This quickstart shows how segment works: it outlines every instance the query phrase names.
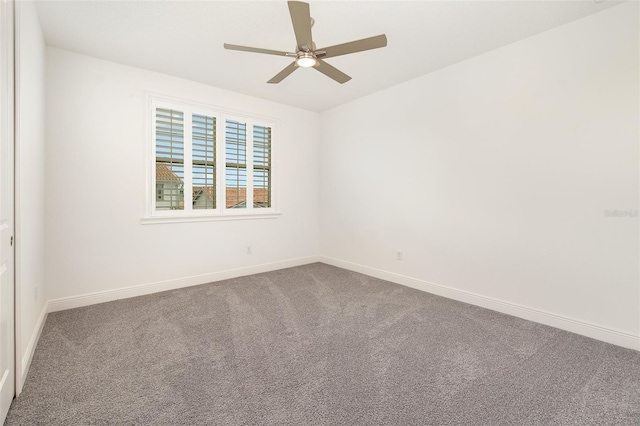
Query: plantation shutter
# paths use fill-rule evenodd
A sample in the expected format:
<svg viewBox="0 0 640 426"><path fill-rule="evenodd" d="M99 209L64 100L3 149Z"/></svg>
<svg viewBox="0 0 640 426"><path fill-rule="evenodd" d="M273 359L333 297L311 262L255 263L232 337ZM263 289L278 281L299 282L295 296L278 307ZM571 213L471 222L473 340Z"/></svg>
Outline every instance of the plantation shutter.
<svg viewBox="0 0 640 426"><path fill-rule="evenodd" d="M184 210L184 112L176 110L161 108L156 108L155 117L155 149L156 171L155 175L156 183L156 210Z"/></svg>
<svg viewBox="0 0 640 426"><path fill-rule="evenodd" d="M226 165L225 169L226 197L226 208L246 208L247 169L246 160L247 153L246 146L246 124L233 120L226 119L225 122L225 157Z"/></svg>
<svg viewBox="0 0 640 426"><path fill-rule="evenodd" d="M216 136L216 118L204 115L192 114L192 173L193 209L216 209L216 172L215 168Z"/></svg>
<svg viewBox="0 0 640 426"><path fill-rule="evenodd" d="M151 216L171 218L172 223L180 218L192 216L198 220L207 220L206 217L259 215L265 217L279 214L274 210L272 157L273 129L268 121L253 117L228 114L206 107L161 99L151 98L151 109L152 161L149 179L149 189L150 198L148 206Z"/></svg>
<svg viewBox="0 0 640 426"><path fill-rule="evenodd" d="M254 208L267 208L272 206L271 199L271 127L255 125L253 127L253 204Z"/></svg>

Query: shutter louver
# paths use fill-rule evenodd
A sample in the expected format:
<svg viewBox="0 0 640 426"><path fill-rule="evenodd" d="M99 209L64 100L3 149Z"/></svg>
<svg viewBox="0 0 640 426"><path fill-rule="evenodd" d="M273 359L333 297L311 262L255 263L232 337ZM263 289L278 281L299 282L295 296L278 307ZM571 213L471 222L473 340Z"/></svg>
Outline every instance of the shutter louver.
<svg viewBox="0 0 640 426"><path fill-rule="evenodd" d="M156 173L156 210L184 210L184 116L183 112L169 109L157 108L156 113L155 139Z"/></svg>

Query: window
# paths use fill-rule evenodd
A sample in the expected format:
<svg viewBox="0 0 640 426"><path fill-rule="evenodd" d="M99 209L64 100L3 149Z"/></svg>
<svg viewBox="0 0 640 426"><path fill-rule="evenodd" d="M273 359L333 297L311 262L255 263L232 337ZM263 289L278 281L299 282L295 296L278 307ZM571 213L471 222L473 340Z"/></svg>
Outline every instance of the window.
<svg viewBox="0 0 640 426"><path fill-rule="evenodd" d="M152 130L152 165L151 188L155 188L155 195L151 197L149 218L212 218L224 216L245 216L274 214L273 204L272 145L273 125L255 117L232 115L220 110L151 98Z"/></svg>
<svg viewBox="0 0 640 426"><path fill-rule="evenodd" d="M184 210L184 198L179 191L183 189L184 181L184 112L163 108L157 108L155 114L155 176L156 188L162 187L162 198L156 200L156 210Z"/></svg>
<svg viewBox="0 0 640 426"><path fill-rule="evenodd" d="M207 115L193 114L192 138L193 190L193 209L216 209L216 180L215 176L216 140L216 118Z"/></svg>
<svg viewBox="0 0 640 426"><path fill-rule="evenodd" d="M247 195L246 191L247 185L247 176L246 123L241 123L235 120L226 120L225 124L226 154L225 181L226 179L226 208L246 208Z"/></svg>
<svg viewBox="0 0 640 426"><path fill-rule="evenodd" d="M271 208L271 127L254 125L253 130L253 200L254 208Z"/></svg>

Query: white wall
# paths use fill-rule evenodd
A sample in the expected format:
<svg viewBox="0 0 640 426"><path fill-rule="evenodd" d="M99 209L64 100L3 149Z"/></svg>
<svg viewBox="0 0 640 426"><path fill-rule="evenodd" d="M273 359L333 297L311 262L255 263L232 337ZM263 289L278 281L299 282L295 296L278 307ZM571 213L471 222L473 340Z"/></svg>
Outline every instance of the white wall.
<svg viewBox="0 0 640 426"><path fill-rule="evenodd" d="M17 53L19 70L17 74L18 121L18 137L16 145L16 179L16 259L18 267L16 271L18 324L19 328L16 365L18 370L17 388L19 392L31 358L45 314L45 221L45 184L44 180L45 152L45 46L34 3L30 1L19 1L16 5L19 18L18 23Z"/></svg>
<svg viewBox="0 0 640 426"><path fill-rule="evenodd" d="M173 284L205 282L215 273L235 269L267 264L283 265L314 260L319 250L319 213L318 114L222 90L170 76L105 61L54 48L47 48L47 140L46 187L47 217L46 265L48 298L53 300L55 310L75 305L55 302L59 299L172 280ZM274 148L277 163L274 170L282 215L276 219L266 219L142 225L141 220L145 212L146 182L147 123L146 91L278 119L278 125ZM78 305L102 300L88 297ZM251 245L253 253L246 255L246 245ZM125 291L118 295L131 295Z"/></svg>
<svg viewBox="0 0 640 426"><path fill-rule="evenodd" d="M639 124L638 3L629 2L322 113L321 167L321 252L329 262L534 319L640 349L638 218L605 218L605 209L639 209L638 158ZM396 261L396 249L404 251L404 260Z"/></svg>

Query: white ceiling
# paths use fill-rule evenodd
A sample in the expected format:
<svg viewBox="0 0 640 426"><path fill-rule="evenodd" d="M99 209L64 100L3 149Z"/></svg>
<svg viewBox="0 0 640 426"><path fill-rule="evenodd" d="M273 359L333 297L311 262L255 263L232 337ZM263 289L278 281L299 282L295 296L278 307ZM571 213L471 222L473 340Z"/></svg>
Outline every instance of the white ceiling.
<svg viewBox="0 0 640 426"><path fill-rule="evenodd" d="M295 39L286 1L42 1L38 3L38 12L47 45L53 46L120 63L165 73L229 90L314 111L322 111L444 67L605 9L620 2L569 1L310 1L311 16L315 19L313 38L319 48L385 33L388 39L388 47L326 60L353 78L342 86L313 69L299 69L278 85L265 83L291 62L291 58L224 50L223 42L286 51L295 51Z"/></svg>

